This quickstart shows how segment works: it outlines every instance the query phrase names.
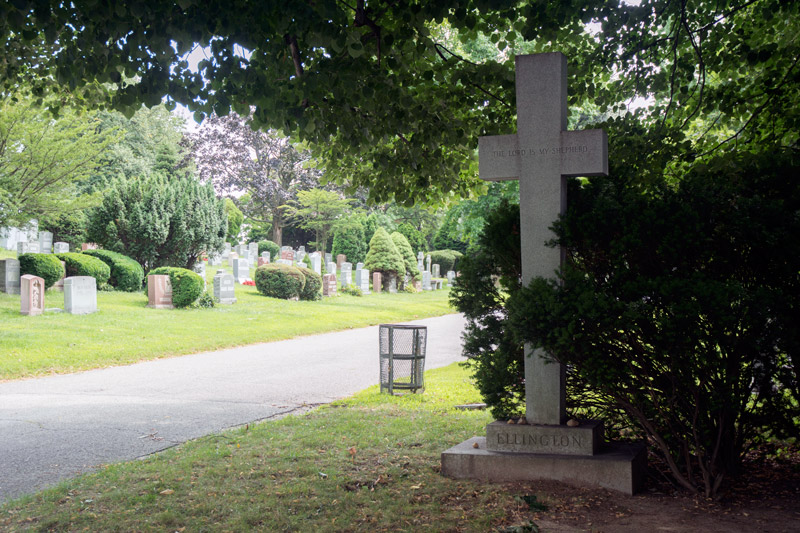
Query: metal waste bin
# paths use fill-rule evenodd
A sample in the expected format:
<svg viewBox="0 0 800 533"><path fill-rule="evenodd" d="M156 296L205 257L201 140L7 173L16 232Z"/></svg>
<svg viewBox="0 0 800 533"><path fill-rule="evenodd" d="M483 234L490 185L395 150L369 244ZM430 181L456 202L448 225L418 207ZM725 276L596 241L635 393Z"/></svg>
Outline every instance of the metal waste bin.
<svg viewBox="0 0 800 533"><path fill-rule="evenodd" d="M416 391L424 388L423 378L426 349L427 326L399 325L385 324L379 326L380 374L380 391L388 390L388 394L394 394L394 389Z"/></svg>

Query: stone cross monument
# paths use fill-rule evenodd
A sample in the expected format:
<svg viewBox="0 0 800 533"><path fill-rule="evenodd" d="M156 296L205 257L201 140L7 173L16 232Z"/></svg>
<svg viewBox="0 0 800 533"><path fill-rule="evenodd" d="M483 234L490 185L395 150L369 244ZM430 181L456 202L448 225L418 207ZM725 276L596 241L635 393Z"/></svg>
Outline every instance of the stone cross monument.
<svg viewBox="0 0 800 533"><path fill-rule="evenodd" d="M534 277L554 278L562 260L562 251L544 245L554 237L549 228L566 207L566 178L573 176L607 175L607 135L601 130L567 131L567 80L566 57L559 52L516 57L517 134L479 138L479 173L483 180L519 179L521 252L523 283L527 285ZM488 425L486 437L474 437L442 453L442 473L448 477L487 479L501 481L544 479L568 480L594 484L631 494L640 489L646 467L646 451L644 445L603 442L603 421L591 420L576 421L576 425L565 426L565 371L562 365L547 361L542 354L525 345L526 420L496 421Z"/></svg>
<svg viewBox="0 0 800 533"><path fill-rule="evenodd" d="M566 57L560 53L516 56L517 134L479 138L479 174L483 180L499 180L518 179L520 192L521 248L523 285L527 285L535 277L554 277L562 259L560 250L545 246L545 242L555 237L549 228L566 207L566 177L604 175L608 172L606 133L602 130L567 131L567 70ZM530 424L563 424L565 416L564 367L547 361L538 352L525 345L526 417Z"/></svg>

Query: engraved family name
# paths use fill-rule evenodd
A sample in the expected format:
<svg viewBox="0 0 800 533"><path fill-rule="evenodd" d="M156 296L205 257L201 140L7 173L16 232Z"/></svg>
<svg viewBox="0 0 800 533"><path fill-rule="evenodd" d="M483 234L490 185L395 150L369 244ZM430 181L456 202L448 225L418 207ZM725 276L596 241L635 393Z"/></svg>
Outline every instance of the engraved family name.
<svg viewBox="0 0 800 533"><path fill-rule="evenodd" d="M504 445L511 444L525 446L558 447L566 447L571 446L583 448L583 439L575 435L544 435L530 434L508 433L497 433L497 445Z"/></svg>

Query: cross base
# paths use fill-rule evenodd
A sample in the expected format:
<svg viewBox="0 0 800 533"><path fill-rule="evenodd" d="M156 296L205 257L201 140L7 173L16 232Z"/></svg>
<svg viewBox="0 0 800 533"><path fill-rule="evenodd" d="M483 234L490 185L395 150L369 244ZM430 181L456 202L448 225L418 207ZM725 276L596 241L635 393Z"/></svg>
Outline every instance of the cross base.
<svg viewBox="0 0 800 533"><path fill-rule="evenodd" d="M486 437L474 437L441 453L441 471L444 476L456 479L474 479L493 482L528 481L547 479L601 487L632 495L643 489L647 464L646 459L646 448L644 444L609 443L602 446L596 455L588 456L504 452L487 450Z"/></svg>
<svg viewBox="0 0 800 533"><path fill-rule="evenodd" d="M578 456L589 456L597 454L603 444L603 422L595 420L582 421L577 427L570 427L563 425L534 425L510 424L500 421L495 421L487 426L487 448L492 451L516 452Z"/></svg>

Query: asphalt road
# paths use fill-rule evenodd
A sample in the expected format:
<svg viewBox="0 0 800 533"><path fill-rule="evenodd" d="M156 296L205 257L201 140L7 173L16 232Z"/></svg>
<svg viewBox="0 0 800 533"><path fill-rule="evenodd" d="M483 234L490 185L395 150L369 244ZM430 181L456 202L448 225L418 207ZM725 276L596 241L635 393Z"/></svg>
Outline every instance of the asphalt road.
<svg viewBox="0 0 800 533"><path fill-rule="evenodd" d="M189 440L246 423L278 417L310 406L330 402L379 383L378 326L370 327L166 359L74 374L0 383L0 503L33 492L106 464L141 457ZM464 319L460 314L409 322L428 326L427 370L461 360L461 341Z"/></svg>

